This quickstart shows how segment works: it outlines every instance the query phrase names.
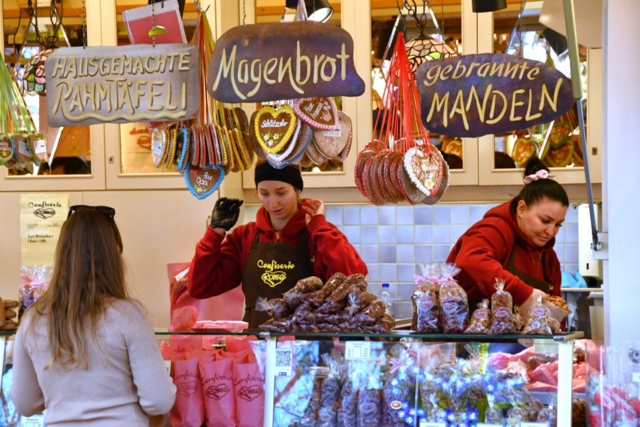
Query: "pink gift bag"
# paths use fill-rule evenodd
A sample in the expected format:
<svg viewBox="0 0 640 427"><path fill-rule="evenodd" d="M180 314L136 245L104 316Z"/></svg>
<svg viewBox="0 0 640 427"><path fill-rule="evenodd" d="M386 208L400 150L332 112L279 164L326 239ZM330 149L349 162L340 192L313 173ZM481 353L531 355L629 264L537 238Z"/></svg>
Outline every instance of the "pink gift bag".
<svg viewBox="0 0 640 427"><path fill-rule="evenodd" d="M236 405L237 427L259 427L263 425L264 411L264 381L260 374L259 363L255 362L247 363L236 362L233 367L234 371L234 386Z"/></svg>
<svg viewBox="0 0 640 427"><path fill-rule="evenodd" d="M234 392L233 377L233 369L234 359L228 358L216 361L208 360L204 360L200 362L199 367L204 398L207 427L234 427L237 425L236 418L236 401Z"/></svg>
<svg viewBox="0 0 640 427"><path fill-rule="evenodd" d="M179 361L175 361L173 365L173 379L177 389L176 398L173 408L169 411L169 416L173 427L199 427L204 423L205 417L205 413L203 396L201 384L201 379L198 366L199 361L197 357L187 360Z"/></svg>

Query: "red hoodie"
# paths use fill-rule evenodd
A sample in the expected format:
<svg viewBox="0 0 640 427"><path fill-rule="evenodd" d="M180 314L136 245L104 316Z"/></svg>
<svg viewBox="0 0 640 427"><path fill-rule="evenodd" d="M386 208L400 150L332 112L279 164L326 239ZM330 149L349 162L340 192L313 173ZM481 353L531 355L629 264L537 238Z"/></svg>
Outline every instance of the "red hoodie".
<svg viewBox="0 0 640 427"><path fill-rule="evenodd" d="M260 230L260 242L275 242L279 240L271 224L268 212L262 206L258 211L256 221L235 228L226 238L208 227L204 236L196 246L196 253L191 263L188 280L188 291L191 296L202 299L222 294L240 285L251 244L258 230ZM367 268L357 252L344 235L332 224L327 222L324 215L315 215L306 226L305 210L299 209L282 230L279 241L294 244L298 243L300 233L306 227L309 234L309 251L314 263L315 275L325 281L335 273L340 272L346 275L358 273L367 274Z"/></svg>
<svg viewBox="0 0 640 427"><path fill-rule="evenodd" d="M514 243L516 250L514 265L520 271L544 281L544 267L553 287L551 295L561 296L561 275L560 264L553 248L556 239L551 240L543 247L535 247L522 232L516 221L514 199L492 209L486 213L483 219L475 224L459 239L449 255L447 262L454 263L462 270L457 277L462 287L468 292L469 301L491 296L495 291L494 285L496 278L504 279L506 284L505 290L510 292L516 305L522 305L532 293L533 288L506 270Z"/></svg>

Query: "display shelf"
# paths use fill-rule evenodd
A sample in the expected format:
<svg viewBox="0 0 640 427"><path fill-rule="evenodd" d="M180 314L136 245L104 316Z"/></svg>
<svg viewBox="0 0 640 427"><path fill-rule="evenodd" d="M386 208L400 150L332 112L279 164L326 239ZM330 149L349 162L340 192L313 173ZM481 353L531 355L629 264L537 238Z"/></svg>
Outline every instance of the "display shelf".
<svg viewBox="0 0 640 427"><path fill-rule="evenodd" d="M561 292L602 292L605 290L602 288L561 288Z"/></svg>

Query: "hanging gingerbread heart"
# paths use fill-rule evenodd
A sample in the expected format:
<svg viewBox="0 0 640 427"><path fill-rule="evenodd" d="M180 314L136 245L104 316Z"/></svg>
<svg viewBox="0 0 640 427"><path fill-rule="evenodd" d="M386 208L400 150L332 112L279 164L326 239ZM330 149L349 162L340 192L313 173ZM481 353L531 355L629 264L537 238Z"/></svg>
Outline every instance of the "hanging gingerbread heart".
<svg viewBox="0 0 640 427"><path fill-rule="evenodd" d="M29 135L29 148L35 163L38 167L42 161L43 162L50 160L47 152L46 135L40 133Z"/></svg>
<svg viewBox="0 0 640 427"><path fill-rule="evenodd" d="M197 199L204 199L210 195L218 189L225 176L224 170L221 166L215 165L210 165L204 168L201 168L196 165L193 165L189 163L184 171L185 181L188 189Z"/></svg>
<svg viewBox="0 0 640 427"><path fill-rule="evenodd" d="M523 167L527 162L536 152L536 148L530 139L522 137L517 140L513 147L512 153L512 157L518 166Z"/></svg>
<svg viewBox="0 0 640 427"><path fill-rule="evenodd" d="M571 163L573 157L574 149L574 145L572 141L568 141L558 148L551 148L548 153L546 159L552 167L564 167Z"/></svg>
<svg viewBox="0 0 640 427"><path fill-rule="evenodd" d="M188 160L189 150L189 130L184 127L179 130L178 135L176 150L175 164L178 170L180 171L184 170Z"/></svg>
<svg viewBox="0 0 640 427"><path fill-rule="evenodd" d="M295 130L297 120L293 110L289 106L284 106L277 109L266 107L260 110L256 116L255 130L258 141L262 147L267 153L274 154L279 152L289 140L293 134Z"/></svg>
<svg viewBox="0 0 640 427"><path fill-rule="evenodd" d="M558 148L564 144L567 140L572 130L568 122L563 121L559 121L554 123L551 133L549 137L549 141L551 145L551 148Z"/></svg>
<svg viewBox="0 0 640 427"><path fill-rule="evenodd" d="M336 158L343 151L349 140L352 129L352 125L350 117L346 113L340 112L338 114L338 125L337 129L331 130L316 130L314 133L314 141L318 149L325 157L332 158Z"/></svg>
<svg viewBox="0 0 640 427"><path fill-rule="evenodd" d="M152 142L152 157L154 165L158 168L162 163L165 157L168 145L168 135L166 131L159 127L153 129L151 138Z"/></svg>
<svg viewBox="0 0 640 427"><path fill-rule="evenodd" d="M3 134L0 137L0 163L5 164L13 158L14 152L13 148L12 139L9 135Z"/></svg>
<svg viewBox="0 0 640 427"><path fill-rule="evenodd" d="M442 157L437 154L435 149L427 151L419 147L412 147L404 154L404 167L411 180L420 191L426 196L434 196L438 190L442 180L443 171L442 166Z"/></svg>
<svg viewBox="0 0 640 427"><path fill-rule="evenodd" d="M22 133L14 135L14 148L17 159L20 164L26 165L33 160L32 155L30 151L29 144L29 134L25 133Z"/></svg>
<svg viewBox="0 0 640 427"><path fill-rule="evenodd" d="M316 129L330 130L337 129L339 125L338 112L336 105L333 98L323 97L315 97L311 98L306 98L298 99L294 101L293 109L298 117Z"/></svg>
<svg viewBox="0 0 640 427"><path fill-rule="evenodd" d="M442 162L443 168L443 178L439 189L435 195L424 199L423 203L429 205L433 205L437 203L441 198L443 196L449 185L450 175L450 170L447 162L443 160Z"/></svg>

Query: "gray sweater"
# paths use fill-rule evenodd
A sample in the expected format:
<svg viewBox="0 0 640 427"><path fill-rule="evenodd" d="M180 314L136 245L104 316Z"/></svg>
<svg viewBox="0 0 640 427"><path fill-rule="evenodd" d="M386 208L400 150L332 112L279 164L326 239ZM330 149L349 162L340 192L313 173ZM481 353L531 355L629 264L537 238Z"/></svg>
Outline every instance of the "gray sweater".
<svg viewBox="0 0 640 427"><path fill-rule="evenodd" d="M149 426L149 415L166 414L173 406L176 389L165 368L151 324L144 310L138 303L122 300L113 303L99 323L98 334L103 357L97 351L87 331L86 336L89 369L81 367L66 368L54 367L44 370L51 360L47 339L46 319L39 317L27 337L27 325L34 320L34 310L28 310L17 333L14 349L14 369L11 395L19 413L27 416L47 410L46 426Z"/></svg>

